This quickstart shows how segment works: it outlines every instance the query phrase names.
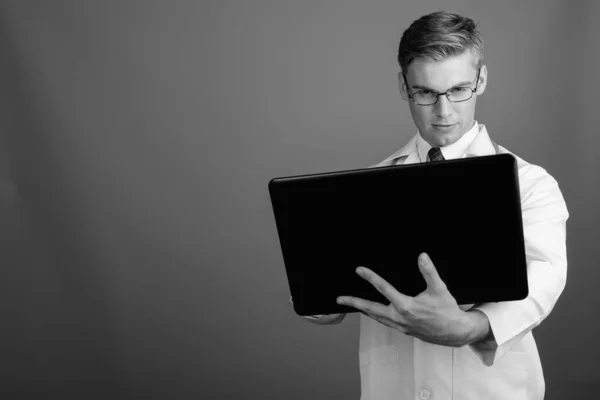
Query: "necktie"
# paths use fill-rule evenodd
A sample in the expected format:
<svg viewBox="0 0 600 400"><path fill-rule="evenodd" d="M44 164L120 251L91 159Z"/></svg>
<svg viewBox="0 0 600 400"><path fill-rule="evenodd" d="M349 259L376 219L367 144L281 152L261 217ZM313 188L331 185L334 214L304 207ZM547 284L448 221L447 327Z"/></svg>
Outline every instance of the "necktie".
<svg viewBox="0 0 600 400"><path fill-rule="evenodd" d="M444 161L445 159L440 149L435 147L432 147L428 152L429 161L431 162L436 161Z"/></svg>

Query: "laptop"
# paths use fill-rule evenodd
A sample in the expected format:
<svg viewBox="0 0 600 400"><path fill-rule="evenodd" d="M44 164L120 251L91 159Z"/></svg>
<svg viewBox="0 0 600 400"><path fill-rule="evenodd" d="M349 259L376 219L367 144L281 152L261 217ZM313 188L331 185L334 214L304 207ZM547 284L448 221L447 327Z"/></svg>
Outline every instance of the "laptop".
<svg viewBox="0 0 600 400"><path fill-rule="evenodd" d="M441 278L459 304L468 304L520 300L528 296L528 286L519 184L516 159L510 153L443 161L274 178L269 182L268 187L289 287L295 312L302 316L324 314L357 312L354 308L336 304L338 296L354 296L388 305L389 301L368 282L355 273L357 266L364 266L374 271L405 295L416 296L427 288L416 261L420 253L425 252L430 256Z"/></svg>

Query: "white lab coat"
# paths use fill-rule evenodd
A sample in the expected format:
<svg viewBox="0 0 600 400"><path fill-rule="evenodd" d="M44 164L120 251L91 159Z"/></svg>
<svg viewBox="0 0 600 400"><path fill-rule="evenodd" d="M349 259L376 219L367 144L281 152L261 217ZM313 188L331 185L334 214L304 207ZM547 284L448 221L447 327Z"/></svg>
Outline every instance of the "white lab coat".
<svg viewBox="0 0 600 400"><path fill-rule="evenodd" d="M545 386L540 359L531 330L542 322L551 311L566 283L567 262L566 253L566 223L568 212L557 183L543 168L530 164L516 156L520 185L529 286L529 297L520 301L489 303L477 306L488 318L498 346L496 350L488 350L471 345L457 348L434 345L406 335L385 326L360 314L360 343L359 354L362 400L454 399L459 400L538 400L544 397ZM491 141L484 125L479 125L479 131L462 157L487 155L511 152ZM375 167L419 162L416 134L405 146Z"/></svg>

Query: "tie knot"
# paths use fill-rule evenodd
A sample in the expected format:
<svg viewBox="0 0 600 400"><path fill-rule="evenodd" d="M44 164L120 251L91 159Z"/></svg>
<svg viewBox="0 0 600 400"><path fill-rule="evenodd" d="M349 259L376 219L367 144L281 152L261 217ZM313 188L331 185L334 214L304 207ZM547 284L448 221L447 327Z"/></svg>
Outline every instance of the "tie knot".
<svg viewBox="0 0 600 400"><path fill-rule="evenodd" d="M429 161L431 162L436 161L441 161L445 160L442 153L440 149L436 147L432 147L428 152Z"/></svg>

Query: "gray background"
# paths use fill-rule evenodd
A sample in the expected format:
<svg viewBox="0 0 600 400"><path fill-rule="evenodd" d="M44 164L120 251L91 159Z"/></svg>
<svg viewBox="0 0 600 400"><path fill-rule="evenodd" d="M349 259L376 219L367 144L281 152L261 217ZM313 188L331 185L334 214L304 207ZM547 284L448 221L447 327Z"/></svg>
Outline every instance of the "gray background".
<svg viewBox="0 0 600 400"><path fill-rule="evenodd" d="M408 109L397 91L395 55L400 34L416 17L440 9L456 10L478 21L485 38L489 85L478 105L477 120L486 124L494 139L527 160L545 167L559 182L571 213L568 225L569 274L566 288L550 317L536 331L547 383L547 399L588 398L600 389L598 323L595 314L600 305L598 259L600 182L597 177L599 56L600 3L591 1L426 1L403 4L399 1L66 1L3 0L0 4L1 85L0 208L0 398L31 399L179 398L344 399L359 397L358 318L354 314L337 327L318 327L296 317L288 301L289 293L267 190L267 181L276 176L365 167L376 163L400 147L415 131Z"/></svg>

